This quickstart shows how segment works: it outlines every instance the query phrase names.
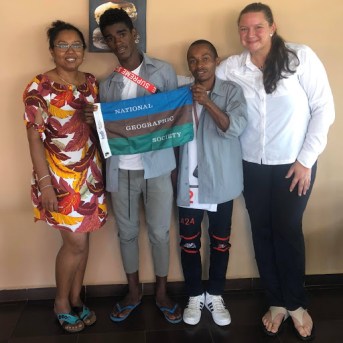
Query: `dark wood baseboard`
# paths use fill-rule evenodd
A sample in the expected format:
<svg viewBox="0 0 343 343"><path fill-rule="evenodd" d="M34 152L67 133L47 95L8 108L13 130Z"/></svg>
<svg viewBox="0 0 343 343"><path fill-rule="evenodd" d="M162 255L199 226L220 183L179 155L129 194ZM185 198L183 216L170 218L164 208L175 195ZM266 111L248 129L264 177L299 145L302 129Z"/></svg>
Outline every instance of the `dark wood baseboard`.
<svg viewBox="0 0 343 343"><path fill-rule="evenodd" d="M6 302L17 301L39 300L54 299L56 290L54 286L47 288L36 288L26 289L4 290L0 290L0 303ZM124 295L128 287L124 284L116 285L84 285L82 292L84 297L111 297ZM320 274L318 275L307 275L305 278L305 288L332 287L343 287L343 274ZM244 278L240 279L230 279L226 281L225 288L225 292L234 291L256 291L262 289L260 279L258 278ZM168 282L168 288L170 295L174 296L187 294L186 293L183 281L176 282ZM143 295L149 295L154 294L154 283L144 283L142 286Z"/></svg>

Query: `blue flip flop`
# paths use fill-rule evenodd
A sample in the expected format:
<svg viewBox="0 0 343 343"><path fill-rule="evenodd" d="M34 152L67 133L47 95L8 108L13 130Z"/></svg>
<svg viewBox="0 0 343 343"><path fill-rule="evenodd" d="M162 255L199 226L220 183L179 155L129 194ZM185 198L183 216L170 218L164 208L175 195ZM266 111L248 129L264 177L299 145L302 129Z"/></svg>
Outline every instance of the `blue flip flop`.
<svg viewBox="0 0 343 343"><path fill-rule="evenodd" d="M114 322L119 322L123 321L131 314L134 309L138 307L141 303L142 302L138 302L138 303L133 305L129 305L122 307L121 306L119 303L116 303L114 310L116 310L115 315L112 314L115 312L111 312L110 315L110 319ZM127 310L130 310L123 316L118 316L118 315Z"/></svg>
<svg viewBox="0 0 343 343"><path fill-rule="evenodd" d="M81 320L78 316L72 313L58 313L60 314L56 314L58 320L61 326L66 332L70 333L74 333L82 331L85 327L84 323ZM79 327L78 325L79 323L83 324Z"/></svg>
<svg viewBox="0 0 343 343"><path fill-rule="evenodd" d="M83 321L86 326L90 326L94 324L96 321L96 316L93 310L92 312L87 306L83 304L82 306L77 307L73 307L73 312L77 314L82 321Z"/></svg>
<svg viewBox="0 0 343 343"><path fill-rule="evenodd" d="M173 324L180 323L182 320L182 315L179 316L181 317L174 319L170 319L168 316L168 314L174 314L177 309L178 309L179 305L177 304L175 304L172 308L161 306L160 305L156 303L156 304L159 309L163 314L165 318L168 322Z"/></svg>

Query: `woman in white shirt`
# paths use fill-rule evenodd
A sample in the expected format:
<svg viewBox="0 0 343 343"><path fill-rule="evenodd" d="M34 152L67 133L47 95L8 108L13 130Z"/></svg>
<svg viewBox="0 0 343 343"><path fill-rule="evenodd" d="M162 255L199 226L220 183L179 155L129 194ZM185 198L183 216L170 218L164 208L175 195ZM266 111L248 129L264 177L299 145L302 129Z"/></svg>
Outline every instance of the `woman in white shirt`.
<svg viewBox="0 0 343 343"><path fill-rule="evenodd" d="M265 333L270 336L277 335L283 322L291 315L297 336L303 340L310 340L314 337L313 322L308 312L304 287L305 263L305 249L302 228L302 217L311 192L316 172L317 158L325 148L328 130L334 119L334 107L332 95L325 70L321 62L314 52L307 46L287 43L277 34L276 27L271 10L266 4L252 3L244 8L239 15L238 24L240 39L245 51L238 55L232 56L222 62L216 72L219 78L234 81L242 86L248 107L248 125L240 138L242 146L244 178L244 195L247 209L250 217L255 254L260 276L266 291L269 309L262 319Z"/></svg>

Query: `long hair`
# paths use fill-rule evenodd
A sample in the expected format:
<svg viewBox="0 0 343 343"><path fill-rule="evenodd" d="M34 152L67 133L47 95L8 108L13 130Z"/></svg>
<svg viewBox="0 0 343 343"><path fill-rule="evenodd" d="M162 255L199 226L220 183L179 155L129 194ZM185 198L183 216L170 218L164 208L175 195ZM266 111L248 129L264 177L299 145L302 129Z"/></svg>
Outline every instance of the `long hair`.
<svg viewBox="0 0 343 343"><path fill-rule="evenodd" d="M271 39L271 48L266 58L263 73L263 82L266 93L269 94L273 93L277 87L278 81L296 72L296 68L299 64L299 59L294 51L286 47L284 39L275 31ZM270 26L274 24L274 20L272 12L269 6L261 3L251 3L242 10L238 18L238 24L243 14L254 12L262 12ZM295 59L294 66L290 66L293 59Z"/></svg>

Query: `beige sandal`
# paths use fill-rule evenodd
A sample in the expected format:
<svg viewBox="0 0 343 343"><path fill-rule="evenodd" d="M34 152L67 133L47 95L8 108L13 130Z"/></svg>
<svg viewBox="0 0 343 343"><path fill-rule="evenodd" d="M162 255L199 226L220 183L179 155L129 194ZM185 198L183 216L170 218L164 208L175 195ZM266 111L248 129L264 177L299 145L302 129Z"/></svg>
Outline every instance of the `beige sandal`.
<svg viewBox="0 0 343 343"><path fill-rule="evenodd" d="M288 318L289 316L289 314L286 308L282 307L274 306L270 306L269 310L268 311L264 316L262 319L263 327L263 329L266 335L271 336L275 336L280 332L283 325ZM270 322L273 323L275 318L279 315L283 315L283 318L276 332L269 331L266 326L263 320L268 313L269 311L271 316L270 319L271 319Z"/></svg>
<svg viewBox="0 0 343 343"><path fill-rule="evenodd" d="M87 306L83 305L82 305L78 307L73 307L73 312L76 313L86 326L90 326L94 324L96 321L96 316L93 310L92 312Z"/></svg>
<svg viewBox="0 0 343 343"><path fill-rule="evenodd" d="M294 330L298 338L304 341L309 341L314 339L314 327L312 319L305 309L301 307L300 307L296 310L292 311L288 311L289 315L292 317ZM306 312L310 320L310 328L311 332L308 335L304 336L300 334L299 329L306 330L304 326L304 316L305 312Z"/></svg>

